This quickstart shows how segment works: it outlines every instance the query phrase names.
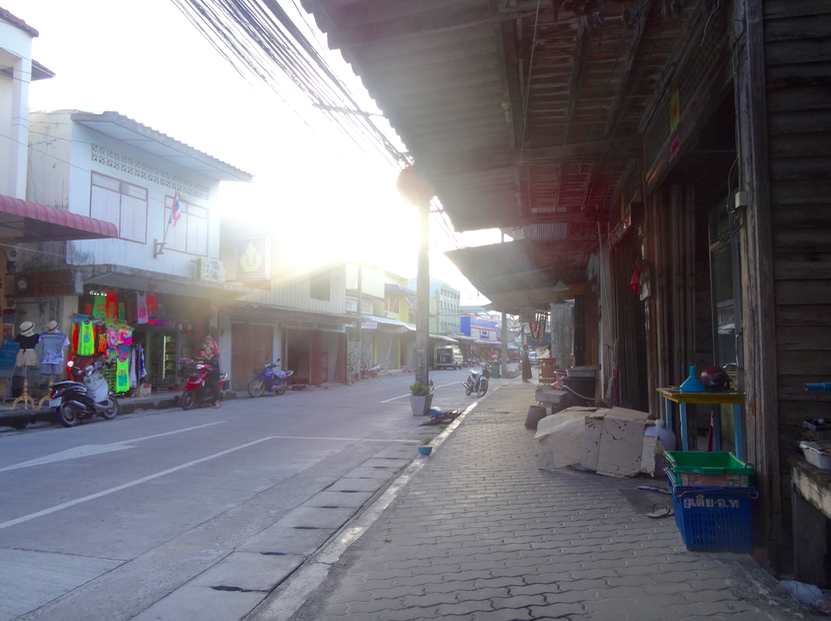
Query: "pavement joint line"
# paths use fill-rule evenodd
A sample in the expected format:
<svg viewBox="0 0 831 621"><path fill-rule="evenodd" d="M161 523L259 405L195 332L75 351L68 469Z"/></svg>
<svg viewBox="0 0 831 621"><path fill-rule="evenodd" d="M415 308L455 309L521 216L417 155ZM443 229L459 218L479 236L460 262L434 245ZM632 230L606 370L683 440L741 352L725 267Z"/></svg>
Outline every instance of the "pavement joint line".
<svg viewBox="0 0 831 621"><path fill-rule="evenodd" d="M288 621L328 576L331 566L336 563L349 547L357 541L381 515L402 490L427 463L428 458L414 460L390 485L378 499L357 517L343 527L335 537L295 572L256 608L243 618L243 621ZM436 449L488 395L470 404L441 434L433 439L432 444ZM489 394L494 394L502 385L494 388Z"/></svg>

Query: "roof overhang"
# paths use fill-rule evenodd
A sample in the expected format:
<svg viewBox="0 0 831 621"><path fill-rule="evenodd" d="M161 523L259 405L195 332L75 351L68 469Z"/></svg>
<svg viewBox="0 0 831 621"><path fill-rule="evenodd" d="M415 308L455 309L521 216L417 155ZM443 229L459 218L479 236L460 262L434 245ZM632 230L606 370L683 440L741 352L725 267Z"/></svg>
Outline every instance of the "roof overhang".
<svg viewBox="0 0 831 621"><path fill-rule="evenodd" d="M0 242L13 243L113 238L118 237L118 228L112 223L73 213L66 210L47 206L7 196L0 195Z"/></svg>
<svg viewBox="0 0 831 621"><path fill-rule="evenodd" d="M536 254L537 244L529 241L514 241L504 243L461 249L445 253L477 290L490 300L493 309L512 314L519 314L519 309L528 307L545 308L559 297L569 300L582 293L583 288L581 283L569 284L569 290L560 292L554 291L554 287L563 276L560 270L554 267L541 267Z"/></svg>
<svg viewBox="0 0 831 621"><path fill-rule="evenodd" d="M255 289L172 275L126 267L115 264L87 266L80 267L85 273L85 284L90 284L142 291L151 290L156 293L206 299L217 304L234 300L251 293L256 293Z"/></svg>
<svg viewBox="0 0 831 621"><path fill-rule="evenodd" d="M173 138L116 112L109 111L101 113L76 112L71 115L72 121L142 150L154 156L218 181L239 181L252 182L253 176L204 152L200 151Z"/></svg>
<svg viewBox="0 0 831 621"><path fill-rule="evenodd" d="M411 331L414 331L414 327L403 321L384 317L369 315L362 315L362 320L378 323L379 327L384 326L385 331L390 331L396 333L403 333Z"/></svg>

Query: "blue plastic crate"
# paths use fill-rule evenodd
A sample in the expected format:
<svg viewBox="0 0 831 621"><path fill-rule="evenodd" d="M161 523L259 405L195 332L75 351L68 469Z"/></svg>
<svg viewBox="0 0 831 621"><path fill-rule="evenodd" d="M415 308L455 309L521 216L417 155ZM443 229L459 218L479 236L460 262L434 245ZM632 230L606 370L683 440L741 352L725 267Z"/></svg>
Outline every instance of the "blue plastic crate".
<svg viewBox="0 0 831 621"><path fill-rule="evenodd" d="M686 487L677 485L673 482L673 501L676 523L688 550L750 553L752 549L751 501L759 495L753 487L740 488L726 487Z"/></svg>

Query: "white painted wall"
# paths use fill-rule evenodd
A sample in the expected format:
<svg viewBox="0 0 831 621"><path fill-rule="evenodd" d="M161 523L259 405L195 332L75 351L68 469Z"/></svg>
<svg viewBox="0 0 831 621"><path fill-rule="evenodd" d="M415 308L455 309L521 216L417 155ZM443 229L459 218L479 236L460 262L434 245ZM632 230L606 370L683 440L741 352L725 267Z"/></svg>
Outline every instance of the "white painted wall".
<svg viewBox="0 0 831 621"><path fill-rule="evenodd" d="M32 114L32 135L50 136L55 139L43 142L32 152L31 184L39 189L31 195L39 197L42 204L67 209L71 212L86 216L90 215L92 171L148 189L148 211L146 241L142 243L120 239L86 240L67 242L67 263L71 265L93 265L116 264L126 267L190 278L195 278L197 256L169 249L154 259L154 240L163 241L167 221L164 208L166 196L172 196L177 189L161 185L139 167L127 171L92 160L92 145L98 145L137 162L153 170L161 170L208 187L208 199L189 196L178 190L181 198L189 203L209 209L207 257L219 258L220 217L215 205L219 188L219 182L157 158L146 152L71 121L71 111Z"/></svg>
<svg viewBox="0 0 831 621"><path fill-rule="evenodd" d="M27 155L29 126L29 90L31 79L32 61L32 35L0 19L0 68L9 69L12 73L11 77L0 73L0 194L22 199L26 196Z"/></svg>

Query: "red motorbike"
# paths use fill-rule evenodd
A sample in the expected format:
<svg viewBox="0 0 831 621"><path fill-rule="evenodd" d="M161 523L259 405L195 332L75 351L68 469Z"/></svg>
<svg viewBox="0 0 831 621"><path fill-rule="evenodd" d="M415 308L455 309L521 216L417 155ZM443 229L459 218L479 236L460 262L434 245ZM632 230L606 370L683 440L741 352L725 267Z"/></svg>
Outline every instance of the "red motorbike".
<svg viewBox="0 0 831 621"><path fill-rule="evenodd" d="M180 362L188 379L181 399L181 406L185 411L197 406L205 406L213 404L216 398L206 383L207 374L214 369L208 364L201 360L182 359ZM218 399L222 402L228 382L228 373L220 373L219 378Z"/></svg>

